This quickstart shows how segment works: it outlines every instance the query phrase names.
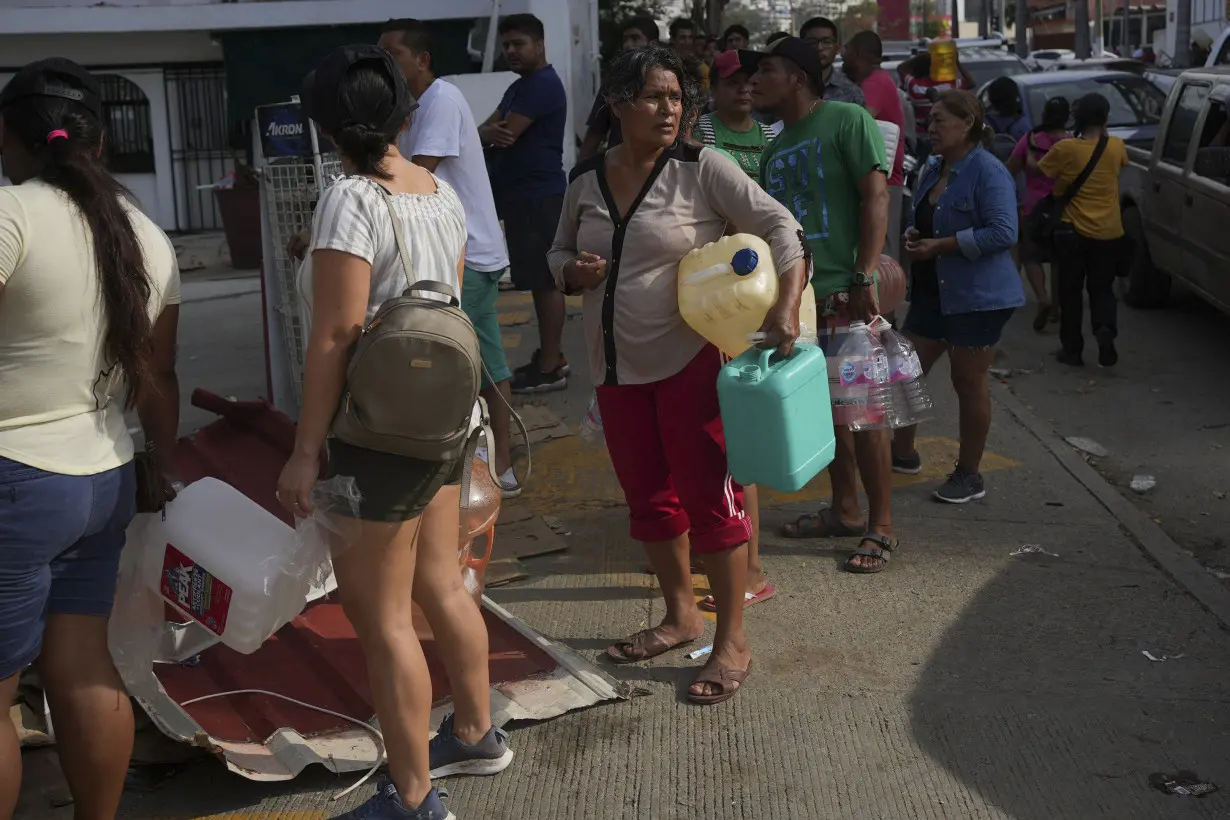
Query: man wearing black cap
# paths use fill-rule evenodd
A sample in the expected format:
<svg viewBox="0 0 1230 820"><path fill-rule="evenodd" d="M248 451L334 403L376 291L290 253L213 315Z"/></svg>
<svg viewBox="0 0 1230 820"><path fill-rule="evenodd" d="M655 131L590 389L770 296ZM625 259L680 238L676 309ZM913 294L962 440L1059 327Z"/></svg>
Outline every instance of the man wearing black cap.
<svg viewBox="0 0 1230 820"><path fill-rule="evenodd" d="M858 86L845 75L841 68L834 65L841 48L841 43L838 37L836 24L824 17L816 17L805 22L800 31L800 37L806 44L814 49L822 69L822 96L825 100L845 102L861 105L866 105L865 96Z"/></svg>
<svg viewBox="0 0 1230 820"><path fill-rule="evenodd" d="M776 41L767 52L741 52L741 58L752 71L753 104L779 117L786 126L762 158L761 181L766 191L791 210L803 229L814 262L812 282L821 319L820 344L831 357L847 336L839 331L854 321L870 321L876 314L875 274L886 236L889 198L886 179L891 167L879 127L862 106L823 100L825 66L813 47L796 37ZM837 454L830 468L833 491L833 507L820 514L804 516L785 530L787 537L862 537L862 541L846 566L852 572L878 572L886 566L896 543L891 534L891 457L888 437L880 430L851 433L847 427L837 427ZM857 491L857 476L860 471L869 498L870 527L863 521Z"/></svg>

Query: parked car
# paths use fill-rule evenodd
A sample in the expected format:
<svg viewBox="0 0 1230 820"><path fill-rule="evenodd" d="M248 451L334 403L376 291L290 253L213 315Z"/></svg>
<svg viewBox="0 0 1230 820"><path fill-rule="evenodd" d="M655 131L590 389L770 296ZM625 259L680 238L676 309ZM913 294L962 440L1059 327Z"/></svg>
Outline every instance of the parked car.
<svg viewBox="0 0 1230 820"><path fill-rule="evenodd" d="M1183 69L1161 68L1150 67L1145 73L1144 76L1164 93L1168 95L1173 86L1183 72Z"/></svg>
<svg viewBox="0 0 1230 820"><path fill-rule="evenodd" d="M1074 51L1066 49L1044 49L1031 52L1025 61L1029 69L1037 71L1044 70L1056 62L1066 57L1074 56Z"/></svg>
<svg viewBox="0 0 1230 820"><path fill-rule="evenodd" d="M1129 275L1128 303L1140 307L1155 307L1165 302L1176 277L1223 312L1230 313L1230 236L1226 233L1230 218L1230 67L1196 68L1183 73L1172 88L1161 119L1159 135L1151 151L1129 148L1130 164L1122 171L1120 183L1124 228L1135 244Z"/></svg>
<svg viewBox="0 0 1230 820"><path fill-rule="evenodd" d="M971 88L979 88L993 80L1003 76L1022 76L1030 74L1030 69L1022 59L1015 54L999 48L974 46L970 47L959 47L958 56L960 68Z"/></svg>
<svg viewBox="0 0 1230 820"><path fill-rule="evenodd" d="M1020 89L1026 118L1031 128L1040 122L1043 109L1048 100L1055 97L1064 97L1073 102L1088 93L1095 92L1107 98L1110 105L1109 129L1112 135L1120 137L1129 145L1147 148L1152 145L1157 133L1158 125L1166 100L1165 94L1146 78L1129 73L1104 71L1066 72L1052 72L1048 71L1014 76L1014 80ZM987 89L985 85L980 89L980 99L987 105Z"/></svg>
<svg viewBox="0 0 1230 820"><path fill-rule="evenodd" d="M1136 74L1143 75L1149 70L1149 66L1140 60L1112 55L1085 59L1064 58L1053 63L1043 70L1050 71L1088 71L1092 70L1123 71Z"/></svg>

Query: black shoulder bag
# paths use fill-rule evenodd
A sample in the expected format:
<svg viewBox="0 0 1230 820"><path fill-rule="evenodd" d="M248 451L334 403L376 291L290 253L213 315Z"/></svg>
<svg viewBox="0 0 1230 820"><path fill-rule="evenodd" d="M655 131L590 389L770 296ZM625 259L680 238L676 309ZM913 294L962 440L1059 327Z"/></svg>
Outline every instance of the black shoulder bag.
<svg viewBox="0 0 1230 820"><path fill-rule="evenodd" d="M1105 151L1109 138L1104 134L1099 140L1095 147L1088 163L1062 196L1048 195L1039 201L1029 215L1028 232L1034 241L1045 246L1052 243L1056 232L1060 226L1066 208L1074 199L1093 172Z"/></svg>

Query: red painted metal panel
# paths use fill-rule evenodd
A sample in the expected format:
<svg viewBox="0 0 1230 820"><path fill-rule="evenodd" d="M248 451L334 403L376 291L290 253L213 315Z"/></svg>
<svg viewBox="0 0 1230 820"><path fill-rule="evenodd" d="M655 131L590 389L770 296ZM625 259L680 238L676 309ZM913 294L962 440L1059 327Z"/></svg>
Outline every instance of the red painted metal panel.
<svg viewBox="0 0 1230 820"><path fill-rule="evenodd" d="M242 655L220 644L205 651L194 666L158 665L154 671L170 697L179 704L206 695L243 689L264 689L368 722L374 714L365 666L356 635L337 602L326 599L315 603L251 655ZM295 423L265 402L233 402L199 389L193 393L192 404L219 414L220 419L180 442L175 456L183 479L189 482L208 476L224 480L290 524L294 523L275 498L276 480L293 447ZM220 740L262 742L279 728L290 727L306 737L355 728L341 719L262 695L240 695L200 702L185 709L208 734ZM554 659L499 618L483 610L490 638L489 666L493 685L553 672L558 666ZM435 702L449 695L448 682L432 641L423 641ZM170 620L183 620L169 612Z"/></svg>

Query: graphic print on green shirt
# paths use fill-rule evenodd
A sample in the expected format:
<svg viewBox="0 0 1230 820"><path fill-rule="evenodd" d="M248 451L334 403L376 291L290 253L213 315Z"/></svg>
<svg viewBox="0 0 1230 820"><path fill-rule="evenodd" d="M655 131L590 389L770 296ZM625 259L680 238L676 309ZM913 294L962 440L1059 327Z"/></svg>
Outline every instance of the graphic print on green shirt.
<svg viewBox="0 0 1230 820"><path fill-rule="evenodd" d="M752 177L759 179L761 168L761 158L765 148L772 140L772 128L755 122L752 128L746 131L736 131L725 124L712 112L701 117L698 123L697 132L703 144L720 149L733 158L740 167Z"/></svg>
<svg viewBox="0 0 1230 820"><path fill-rule="evenodd" d="M789 209L803 228L813 257L813 288L818 299L850 288L858 252L862 198L857 184L870 171L885 173L890 168L882 135L873 118L862 107L838 102L825 102L815 111L782 131L764 153L761 165L761 184L768 193Z"/></svg>

